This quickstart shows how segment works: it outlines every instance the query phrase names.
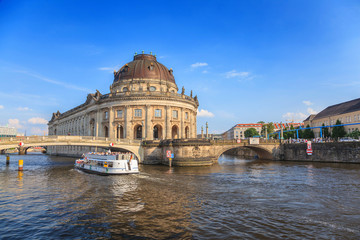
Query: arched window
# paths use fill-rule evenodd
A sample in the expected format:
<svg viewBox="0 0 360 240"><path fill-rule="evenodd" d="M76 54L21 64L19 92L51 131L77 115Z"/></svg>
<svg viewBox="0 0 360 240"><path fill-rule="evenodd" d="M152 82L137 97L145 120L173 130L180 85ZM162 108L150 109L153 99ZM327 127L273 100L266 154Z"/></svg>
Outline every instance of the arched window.
<svg viewBox="0 0 360 240"><path fill-rule="evenodd" d="M108 138L109 137L109 133L108 128L106 125L104 128L104 134L105 138Z"/></svg>
<svg viewBox="0 0 360 240"><path fill-rule="evenodd" d="M178 137L178 128L175 124L172 128L172 139L177 139Z"/></svg>
<svg viewBox="0 0 360 240"><path fill-rule="evenodd" d="M136 125L134 129L134 139L142 139L142 126L140 125Z"/></svg>
<svg viewBox="0 0 360 240"><path fill-rule="evenodd" d="M189 138L189 127L187 127L189 126L185 127L185 138Z"/></svg>
<svg viewBox="0 0 360 240"><path fill-rule="evenodd" d="M155 140L162 139L162 127L160 125L156 125L155 127L154 125L153 132L153 139Z"/></svg>
<svg viewBox="0 0 360 240"><path fill-rule="evenodd" d="M124 138L124 135L123 126L119 125L117 129L117 138L120 139Z"/></svg>

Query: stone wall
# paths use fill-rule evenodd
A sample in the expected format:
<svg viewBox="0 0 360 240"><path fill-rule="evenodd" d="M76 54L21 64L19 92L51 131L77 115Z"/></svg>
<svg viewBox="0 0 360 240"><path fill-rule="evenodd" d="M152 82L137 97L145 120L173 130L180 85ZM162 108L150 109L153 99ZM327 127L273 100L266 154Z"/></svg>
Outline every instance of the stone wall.
<svg viewBox="0 0 360 240"><path fill-rule="evenodd" d="M306 155L306 144L285 144L281 146L282 153L281 160L290 161L302 161L325 162L353 163L360 163L360 142L336 142L332 143L312 143L313 155Z"/></svg>

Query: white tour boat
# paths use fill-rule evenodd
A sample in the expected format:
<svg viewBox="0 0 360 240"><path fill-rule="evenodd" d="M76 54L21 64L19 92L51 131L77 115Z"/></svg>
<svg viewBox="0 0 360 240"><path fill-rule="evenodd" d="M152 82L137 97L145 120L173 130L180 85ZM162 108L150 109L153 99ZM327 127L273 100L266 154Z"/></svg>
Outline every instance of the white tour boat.
<svg viewBox="0 0 360 240"><path fill-rule="evenodd" d="M130 153L97 153L89 152L91 153L84 154L82 159L75 160L75 168L82 170L86 172L99 174L102 175L109 175L128 174L139 173L138 162L134 154Z"/></svg>

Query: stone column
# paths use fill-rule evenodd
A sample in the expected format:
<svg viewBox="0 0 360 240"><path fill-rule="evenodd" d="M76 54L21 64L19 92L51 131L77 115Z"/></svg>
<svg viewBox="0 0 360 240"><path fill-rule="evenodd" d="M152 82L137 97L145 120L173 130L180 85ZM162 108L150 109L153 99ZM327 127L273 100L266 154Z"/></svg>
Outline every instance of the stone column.
<svg viewBox="0 0 360 240"><path fill-rule="evenodd" d="M178 138L185 138L185 134L184 123L184 115L183 117L184 113L183 108L181 108L180 111L180 124L179 135L180 137Z"/></svg>
<svg viewBox="0 0 360 240"><path fill-rule="evenodd" d="M115 137L115 133L113 124L114 122L114 111L112 107L110 107L109 110L109 116L108 114L109 118L108 120L109 122L109 130L108 128L109 133L109 137L110 139L114 139Z"/></svg>
<svg viewBox="0 0 360 240"><path fill-rule="evenodd" d="M100 136L100 131L99 126L101 125L100 120L101 122L100 118L101 120L101 113L99 108L96 113L96 120L95 124L96 132L95 136L98 137Z"/></svg>
<svg viewBox="0 0 360 240"><path fill-rule="evenodd" d="M131 130L131 110L129 105L126 105L125 108L125 113L124 117L125 117L124 121L125 125L124 127L125 135L126 139L132 139Z"/></svg>
<svg viewBox="0 0 360 240"><path fill-rule="evenodd" d="M152 140L153 138L152 129L151 118L152 114L152 110L150 106L151 105L146 105L146 122L145 126L146 130L146 140Z"/></svg>
<svg viewBox="0 0 360 240"><path fill-rule="evenodd" d="M142 129L142 139L144 140L146 137L146 130L145 121L143 120L141 121Z"/></svg>
<svg viewBox="0 0 360 240"><path fill-rule="evenodd" d="M170 106L166 106L166 139L171 139L171 108Z"/></svg>
<svg viewBox="0 0 360 240"><path fill-rule="evenodd" d="M190 114L192 118L192 125L191 134L192 138L197 138L197 134L196 123L196 112L192 112L194 113Z"/></svg>
<svg viewBox="0 0 360 240"><path fill-rule="evenodd" d="M206 139L210 138L209 137L208 132L208 122L206 122Z"/></svg>

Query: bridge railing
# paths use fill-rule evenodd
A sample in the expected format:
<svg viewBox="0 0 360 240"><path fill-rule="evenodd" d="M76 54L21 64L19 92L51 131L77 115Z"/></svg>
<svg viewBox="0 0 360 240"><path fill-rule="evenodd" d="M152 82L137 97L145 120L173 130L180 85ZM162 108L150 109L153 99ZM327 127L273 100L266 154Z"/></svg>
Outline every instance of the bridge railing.
<svg viewBox="0 0 360 240"><path fill-rule="evenodd" d="M240 144L244 145L245 144L249 144L249 139L242 139L239 141L236 139L219 139L215 140L210 140L211 143L218 144ZM276 144L281 142L277 139L271 139L265 140L267 139L261 139L260 137L259 142L261 144Z"/></svg>

